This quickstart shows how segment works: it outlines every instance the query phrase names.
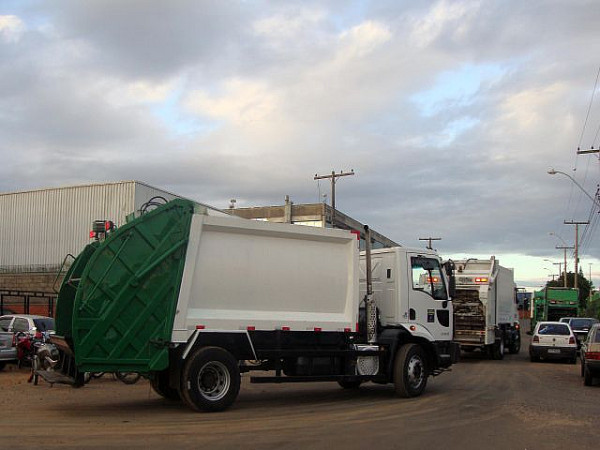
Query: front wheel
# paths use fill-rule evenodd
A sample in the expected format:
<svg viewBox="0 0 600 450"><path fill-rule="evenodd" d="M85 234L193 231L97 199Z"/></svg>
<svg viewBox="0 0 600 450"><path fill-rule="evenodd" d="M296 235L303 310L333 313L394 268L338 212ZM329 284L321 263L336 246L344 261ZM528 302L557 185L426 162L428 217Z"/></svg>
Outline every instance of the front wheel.
<svg viewBox="0 0 600 450"><path fill-rule="evenodd" d="M394 372L393 377L396 394L402 397L415 397L421 395L426 386L428 377L426 357L422 347L416 344L405 344L398 350L394 364Z"/></svg>
<svg viewBox="0 0 600 450"><path fill-rule="evenodd" d="M199 349L188 358L183 369L180 392L183 400L191 408L197 411L215 412L227 409L236 400L240 387L240 375L238 362L230 352L218 347L205 347Z"/></svg>

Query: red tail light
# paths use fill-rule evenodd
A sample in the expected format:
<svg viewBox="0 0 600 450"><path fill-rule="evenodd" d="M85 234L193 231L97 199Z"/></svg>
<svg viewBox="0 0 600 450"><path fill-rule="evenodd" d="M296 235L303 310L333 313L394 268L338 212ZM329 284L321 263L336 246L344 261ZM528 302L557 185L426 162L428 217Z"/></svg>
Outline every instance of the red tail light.
<svg viewBox="0 0 600 450"><path fill-rule="evenodd" d="M539 337L538 335L534 335L533 340L534 343L539 343Z"/></svg>
<svg viewBox="0 0 600 450"><path fill-rule="evenodd" d="M600 352L585 352L585 359L594 360L600 360Z"/></svg>
<svg viewBox="0 0 600 450"><path fill-rule="evenodd" d="M14 348L17 344L16 334L13 334L12 341L12 345Z"/></svg>
<svg viewBox="0 0 600 450"><path fill-rule="evenodd" d="M36 331L34 337L36 339L41 339L42 337L42 333L40 331Z"/></svg>
<svg viewBox="0 0 600 450"><path fill-rule="evenodd" d="M575 339L572 335L569 339L569 344L575 344L576 342L575 343Z"/></svg>

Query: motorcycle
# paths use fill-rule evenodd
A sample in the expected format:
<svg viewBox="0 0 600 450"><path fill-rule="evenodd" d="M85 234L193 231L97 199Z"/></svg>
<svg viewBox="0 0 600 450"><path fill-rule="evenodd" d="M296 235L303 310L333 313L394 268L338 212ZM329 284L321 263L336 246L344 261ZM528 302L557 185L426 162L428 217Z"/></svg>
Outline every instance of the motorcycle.
<svg viewBox="0 0 600 450"><path fill-rule="evenodd" d="M17 354L18 360L17 365L19 368L26 364L30 365L31 369L30 376L27 382L37 385L39 377L38 371L43 370L52 370L59 360L59 352L55 345L49 343L49 332L37 332L33 335L21 332L16 335L17 343Z"/></svg>

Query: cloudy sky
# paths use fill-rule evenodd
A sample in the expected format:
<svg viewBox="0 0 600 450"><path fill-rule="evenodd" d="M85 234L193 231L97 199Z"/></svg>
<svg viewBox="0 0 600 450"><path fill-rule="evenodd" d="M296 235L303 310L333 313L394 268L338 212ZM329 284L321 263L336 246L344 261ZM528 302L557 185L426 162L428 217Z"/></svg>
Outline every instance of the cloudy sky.
<svg viewBox="0 0 600 450"><path fill-rule="evenodd" d="M590 199L563 174L547 175L551 167L569 174L593 196L600 178L598 155L577 155L575 150L600 146L600 96L596 84L600 59L600 2L595 0L543 1L280 1L0 0L0 192L85 183L136 179L224 209L234 197L239 207L282 203L286 193L296 203L316 202L330 187L312 180L315 173L355 169L356 175L337 182L336 207L402 244L420 247L419 237L443 237L436 246L443 256L497 256L503 265L514 266L520 285L539 286L555 268L547 259L562 261L557 235L572 246L575 228L562 222L593 220L582 237L581 262L587 275L591 265L595 285L600 284L600 247L599 216Z"/></svg>

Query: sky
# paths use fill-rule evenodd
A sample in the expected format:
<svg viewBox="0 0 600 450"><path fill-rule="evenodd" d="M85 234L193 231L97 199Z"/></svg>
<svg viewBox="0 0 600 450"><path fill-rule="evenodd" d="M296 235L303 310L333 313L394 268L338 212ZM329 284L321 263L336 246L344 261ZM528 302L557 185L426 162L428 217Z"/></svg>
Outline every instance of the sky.
<svg viewBox="0 0 600 450"><path fill-rule="evenodd" d="M597 80L600 64L600 2L594 0L546 1L365 1L283 1L0 0L0 192L108 181L138 180L222 209L234 198L238 207L283 204L286 194L297 204L329 200L329 183L312 180L315 174L354 170L355 176L340 178L336 186L336 208L405 246L422 247L421 237L442 237L434 244L443 257L496 257L503 266L514 267L519 286L538 287L547 281L564 255L554 246L574 243L575 227L563 221L591 221L580 229L580 259L585 275L600 285L599 213L585 193L594 196L600 179L599 154L577 155L577 150L600 147L600 96ZM565 173L548 174L550 168Z"/></svg>

